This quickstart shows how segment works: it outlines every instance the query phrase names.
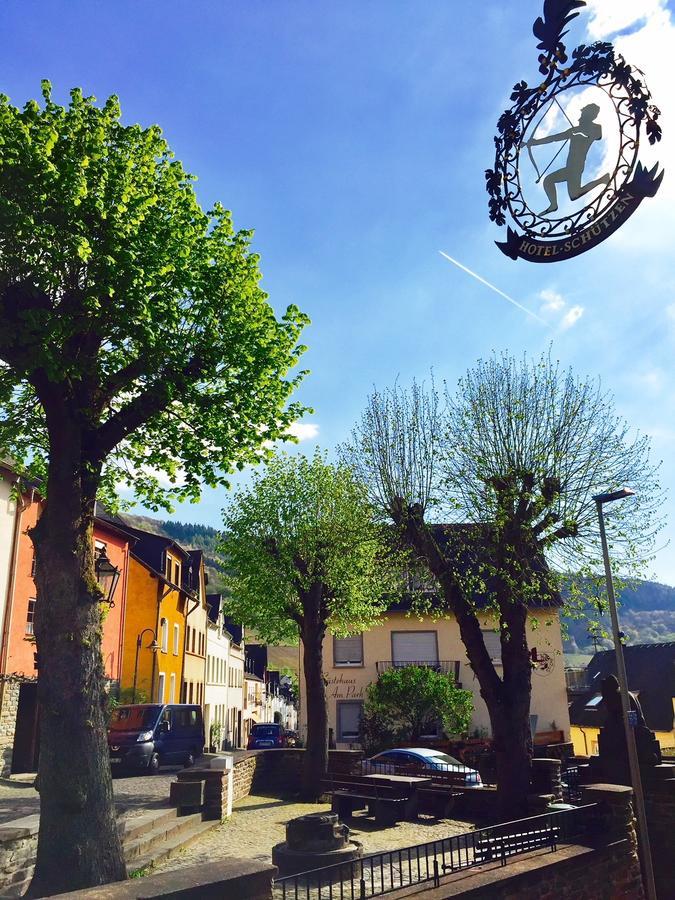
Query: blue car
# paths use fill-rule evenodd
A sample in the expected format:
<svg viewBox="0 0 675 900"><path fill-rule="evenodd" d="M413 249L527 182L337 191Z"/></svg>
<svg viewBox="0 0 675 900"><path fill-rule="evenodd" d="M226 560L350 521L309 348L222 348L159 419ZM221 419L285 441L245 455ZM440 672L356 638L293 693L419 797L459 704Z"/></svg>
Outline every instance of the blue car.
<svg viewBox="0 0 675 900"><path fill-rule="evenodd" d="M361 765L364 774L429 774L438 773L459 787L482 787L482 781L479 773L455 758L441 751L425 748L398 748L382 752L369 759L363 760Z"/></svg>
<svg viewBox="0 0 675 900"><path fill-rule="evenodd" d="M154 775L162 765L179 765L190 766L203 752L205 737L201 706L196 705L180 704L137 704L120 706L114 712L108 728L108 745L112 770L136 771Z"/></svg>

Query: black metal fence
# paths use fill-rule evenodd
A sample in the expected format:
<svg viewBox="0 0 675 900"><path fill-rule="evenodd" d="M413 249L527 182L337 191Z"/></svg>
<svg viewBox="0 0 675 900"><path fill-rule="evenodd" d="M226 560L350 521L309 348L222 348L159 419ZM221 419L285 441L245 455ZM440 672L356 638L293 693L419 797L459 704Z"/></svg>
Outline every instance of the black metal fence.
<svg viewBox="0 0 675 900"><path fill-rule="evenodd" d="M429 882L439 887L441 877L489 862L497 862L505 866L508 858L539 849L549 849L554 853L559 845L579 842L594 835L597 803L582 806L488 827L445 839L382 853L372 854L353 861L278 879L274 883L274 897L278 900L367 900L408 886Z"/></svg>
<svg viewBox="0 0 675 900"><path fill-rule="evenodd" d="M561 773L561 777L563 800L569 803L577 803L581 798L581 793L580 774L577 766L567 766Z"/></svg>

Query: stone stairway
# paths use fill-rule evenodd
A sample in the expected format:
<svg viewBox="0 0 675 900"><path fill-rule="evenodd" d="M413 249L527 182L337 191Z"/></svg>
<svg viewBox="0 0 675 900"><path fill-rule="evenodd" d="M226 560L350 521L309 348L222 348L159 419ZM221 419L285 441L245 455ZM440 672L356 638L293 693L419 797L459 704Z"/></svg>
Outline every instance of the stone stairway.
<svg viewBox="0 0 675 900"><path fill-rule="evenodd" d="M204 820L201 813L179 816L175 808L161 807L135 816L120 818L118 824L129 875L145 870L173 856L183 848L198 840L200 836L220 823L213 820ZM4 823L0 827L0 851L4 864L0 873L0 900L21 897L27 889L33 873L40 815L35 814Z"/></svg>

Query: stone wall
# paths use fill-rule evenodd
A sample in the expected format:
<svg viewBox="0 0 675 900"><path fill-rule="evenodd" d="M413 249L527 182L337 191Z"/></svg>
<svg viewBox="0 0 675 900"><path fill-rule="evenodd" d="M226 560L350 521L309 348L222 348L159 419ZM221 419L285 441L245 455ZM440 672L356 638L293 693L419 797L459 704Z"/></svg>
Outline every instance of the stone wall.
<svg viewBox="0 0 675 900"><path fill-rule="evenodd" d="M675 897L675 765L664 764L649 770L644 770L643 777L648 825L657 891L660 897Z"/></svg>
<svg viewBox="0 0 675 900"><path fill-rule="evenodd" d="M12 680L0 680L0 777L9 777L11 770L14 738L19 698L20 682Z"/></svg>
<svg viewBox="0 0 675 900"><path fill-rule="evenodd" d="M4 824L0 824L0 880L3 886L1 890L3 896L19 896L27 886L33 872L37 850L37 842L39 823L39 815L33 815Z"/></svg>
<svg viewBox="0 0 675 900"><path fill-rule="evenodd" d="M127 900L161 900L166 897L175 900L222 900L229 897L238 900L272 900L272 880L277 870L274 866L255 860L226 859L216 862L188 867L160 874L78 891L59 894L59 900Z"/></svg>
<svg viewBox="0 0 675 900"><path fill-rule="evenodd" d="M235 802L247 796L252 792L257 792L274 789L276 792L293 794L300 790L304 749L290 748L286 749L250 751L235 758L233 778L233 801ZM359 751L341 750L329 750L329 772L341 775L358 772L363 753Z"/></svg>

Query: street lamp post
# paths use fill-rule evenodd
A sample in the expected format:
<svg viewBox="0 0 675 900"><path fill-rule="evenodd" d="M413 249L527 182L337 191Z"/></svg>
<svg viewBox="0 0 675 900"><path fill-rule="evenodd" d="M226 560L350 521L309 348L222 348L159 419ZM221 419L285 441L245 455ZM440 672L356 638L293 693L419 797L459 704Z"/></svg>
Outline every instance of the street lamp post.
<svg viewBox="0 0 675 900"><path fill-rule="evenodd" d="M148 627L142 630L140 634L137 637L135 659L133 685L132 698L132 702L136 703L136 698L137 678L139 653L141 648L143 635L147 632L152 633L152 640L146 649L148 649L155 653L159 650L159 646L154 629Z"/></svg>
<svg viewBox="0 0 675 900"><path fill-rule="evenodd" d="M606 535L603 508L604 504L632 496L635 492L627 488L594 496L597 508L610 612L623 717L631 779L634 795L640 848L647 900L656 900L657 896L655 886L644 796L634 731L630 721L630 700L628 690L628 683L622 644Z"/></svg>

